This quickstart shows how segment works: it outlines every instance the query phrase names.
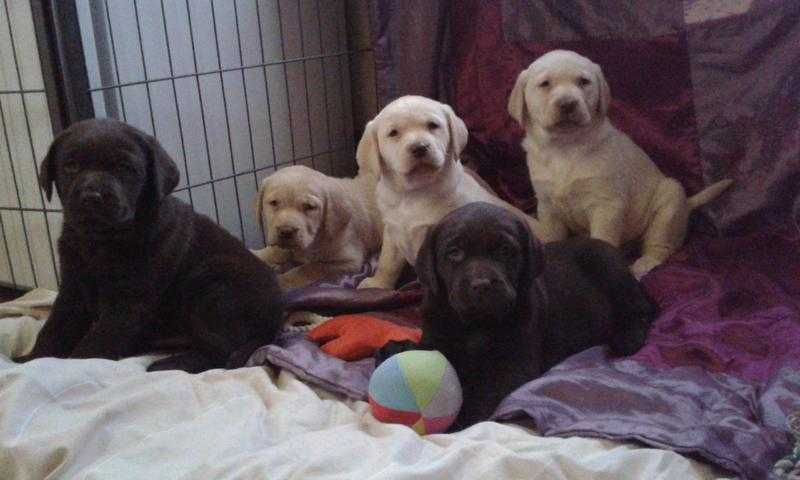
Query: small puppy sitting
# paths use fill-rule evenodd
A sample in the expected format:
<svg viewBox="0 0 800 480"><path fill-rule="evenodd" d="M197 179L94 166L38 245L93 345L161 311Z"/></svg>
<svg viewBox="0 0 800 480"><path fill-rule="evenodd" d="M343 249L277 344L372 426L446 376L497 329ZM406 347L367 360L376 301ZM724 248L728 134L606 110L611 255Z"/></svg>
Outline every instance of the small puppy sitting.
<svg viewBox="0 0 800 480"><path fill-rule="evenodd" d="M503 208L479 202L464 206L447 215L427 236L418 256L416 270L425 289L423 308L423 333L420 345L409 342L390 342L379 351L376 359L379 363L399 351L410 349L439 350L452 363L462 384L464 402L454 428L459 429L489 418L501 401L514 390L572 354L598 344L608 344L614 355L631 355L642 346L656 309L640 285L631 274L622 255L614 248L602 241L578 237L541 246L524 222Z"/></svg>
<svg viewBox="0 0 800 480"><path fill-rule="evenodd" d="M639 278L664 261L683 244L691 210L712 200L731 184L732 180L722 180L687 199L682 186L675 180L664 176L643 150L612 125L606 116L611 98L609 87L598 65L572 51L555 50L540 57L518 76L508 101L509 114L526 130L523 146L527 152L527 163L538 202L538 217L542 230L540 238L546 241L566 239L569 232L585 234L617 246L629 241L642 240L641 255L632 266L632 271Z"/></svg>
<svg viewBox="0 0 800 480"><path fill-rule="evenodd" d="M282 168L263 180L255 204L257 216L265 227L268 247L252 252L268 264L277 265L292 262L301 264L278 276L284 288L301 287L322 279L331 279L344 273L357 271L380 249L383 227L375 200L375 187L377 180L369 171L360 172L355 178L334 178L304 166Z"/></svg>
<svg viewBox="0 0 800 480"><path fill-rule="evenodd" d="M54 184L64 208L63 230L58 242L62 282L51 315L41 330L31 353L15 360L24 361L43 357L100 358L117 359L156 350L168 344L184 346L187 351L155 362L147 370L179 369L194 373L213 368L242 368L255 348L272 341L282 326L283 302L275 273L246 250L242 243L206 217L196 214L191 207L169 195L180 180L176 165L154 138L116 120L87 120L72 125L56 138L41 166L40 182L50 200Z"/></svg>
<svg viewBox="0 0 800 480"><path fill-rule="evenodd" d="M483 201L503 207L529 222L535 231L536 221L494 195L474 173L462 166L459 157L468 140L467 128L450 106L420 96L404 96L390 103L367 125L358 146L356 155L361 171L372 171L379 178L376 190L377 203L384 222L383 242L376 274L362 282L358 288L393 288L407 262L413 265L427 231L449 212L470 202Z"/></svg>

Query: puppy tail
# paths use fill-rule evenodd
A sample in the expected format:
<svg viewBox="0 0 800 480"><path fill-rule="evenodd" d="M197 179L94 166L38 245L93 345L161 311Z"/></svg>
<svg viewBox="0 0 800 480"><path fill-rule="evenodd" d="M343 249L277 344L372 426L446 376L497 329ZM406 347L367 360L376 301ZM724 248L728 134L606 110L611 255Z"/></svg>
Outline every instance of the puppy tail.
<svg viewBox="0 0 800 480"><path fill-rule="evenodd" d="M687 201L689 206L692 210L713 200L724 191L733 183L733 179L726 179L715 183L702 190L696 194L688 198Z"/></svg>

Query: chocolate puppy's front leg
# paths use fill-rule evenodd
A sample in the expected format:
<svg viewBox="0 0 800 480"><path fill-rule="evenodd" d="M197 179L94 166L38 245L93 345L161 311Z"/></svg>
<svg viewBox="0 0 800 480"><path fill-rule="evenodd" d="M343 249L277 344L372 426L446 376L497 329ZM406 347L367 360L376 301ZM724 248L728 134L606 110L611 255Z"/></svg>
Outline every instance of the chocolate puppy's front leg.
<svg viewBox="0 0 800 480"><path fill-rule="evenodd" d="M407 351L421 349L417 343L408 340L398 341L391 340L385 344L376 351L374 356L376 368L386 360L394 355Z"/></svg>
<svg viewBox="0 0 800 480"><path fill-rule="evenodd" d="M436 350L436 348L428 341L426 339L424 331L420 342L418 343L408 340L397 341L393 340L389 341L376 351L374 356L376 368L387 359L396 354L411 350Z"/></svg>
<svg viewBox="0 0 800 480"><path fill-rule="evenodd" d="M144 339L148 329L152 323L152 305L157 301L153 298L124 301L117 297L116 301L101 302L99 306L99 317L69 356L73 358L99 358L118 359L134 355L142 352Z"/></svg>
<svg viewBox="0 0 800 480"><path fill-rule="evenodd" d="M50 357L67 358L86 333L93 321L93 314L87 306L78 285L65 282L58 295L48 319L38 334L33 349L29 354L14 358L15 362L21 363L38 358Z"/></svg>

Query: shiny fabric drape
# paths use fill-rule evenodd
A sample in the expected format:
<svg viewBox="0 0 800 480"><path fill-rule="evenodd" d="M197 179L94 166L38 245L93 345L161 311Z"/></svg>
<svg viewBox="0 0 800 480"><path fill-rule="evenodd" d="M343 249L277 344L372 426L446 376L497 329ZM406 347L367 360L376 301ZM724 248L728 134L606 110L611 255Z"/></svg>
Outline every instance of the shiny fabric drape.
<svg viewBox="0 0 800 480"><path fill-rule="evenodd" d="M684 249L645 278L645 285L663 309L643 350L630 361L614 362L595 351L568 362L514 394L497 413L504 418L528 414L545 434L578 434L640 441L696 454L748 478L764 478L772 463L789 448L784 415L800 407L800 86L800 2L792 0L755 0L659 2L646 1L544 0L455 1L383 0L372 2L373 31L381 104L407 93L427 95L451 104L469 127L470 139L465 156L503 197L531 213L536 208L520 143L523 133L506 112L507 97L519 72L538 56L554 48L573 49L602 65L613 95L609 118L631 136L666 174L678 179L690 194L716 180L727 177L736 180L731 190L693 215L691 234Z"/></svg>

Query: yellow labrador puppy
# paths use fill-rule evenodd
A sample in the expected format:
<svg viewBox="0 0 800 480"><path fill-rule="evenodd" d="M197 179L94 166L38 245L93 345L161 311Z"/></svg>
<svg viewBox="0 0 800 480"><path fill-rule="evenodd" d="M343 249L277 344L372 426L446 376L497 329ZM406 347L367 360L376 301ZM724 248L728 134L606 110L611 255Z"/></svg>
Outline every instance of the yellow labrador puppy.
<svg viewBox="0 0 800 480"><path fill-rule="evenodd" d="M367 125L358 146L356 155L361 171L373 171L379 178L376 190L377 203L384 222L383 242L376 274L362 282L358 288L393 288L406 263L415 264L418 251L429 228L435 225L449 212L471 202L484 201L507 208L531 223L533 229L538 229L537 222L492 194L485 184L461 164L459 156L467 143L468 133L464 123L448 105L421 96L404 96L390 103Z"/></svg>
<svg viewBox="0 0 800 480"><path fill-rule="evenodd" d="M383 228L375 200L376 178L369 172L360 172L356 178L334 178L299 164L279 170L265 179L261 184L255 204L257 216L265 227L268 247L252 252L268 264L279 265L292 261L301 264L278 276L284 288L301 287L322 279L330 279L343 273L358 271L369 258L380 249Z"/></svg>
<svg viewBox="0 0 800 480"><path fill-rule="evenodd" d="M732 180L722 180L687 199L682 186L675 180L664 175L641 148L611 124L606 115L611 97L609 88L599 66L576 52L557 50L541 56L519 75L508 102L509 114L525 129L526 135L523 142L532 183L538 199L538 216L544 241L564 240L570 231L604 240L616 246L629 241L642 240L642 253L632 266L632 272L639 278L664 261L683 243L691 210L712 200L731 184Z"/></svg>

